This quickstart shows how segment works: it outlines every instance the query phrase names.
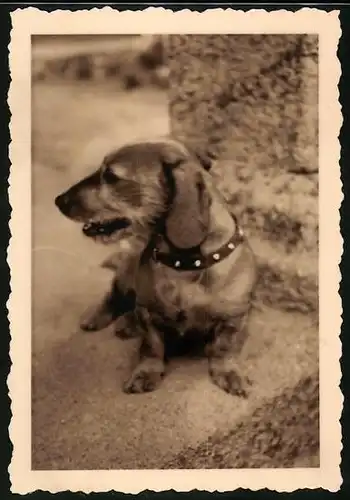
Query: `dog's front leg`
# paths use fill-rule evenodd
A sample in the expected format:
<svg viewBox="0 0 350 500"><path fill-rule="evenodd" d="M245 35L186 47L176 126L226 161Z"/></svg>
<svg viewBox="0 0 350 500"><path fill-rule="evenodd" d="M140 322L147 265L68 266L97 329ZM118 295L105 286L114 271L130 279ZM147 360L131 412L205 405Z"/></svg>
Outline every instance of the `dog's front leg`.
<svg viewBox="0 0 350 500"><path fill-rule="evenodd" d="M140 393L153 391L158 387L165 373L164 352L164 344L161 334L151 321L149 313L146 310L138 311L139 322L142 327L142 339L139 354L139 362L129 378L125 383L123 388L125 393Z"/></svg>
<svg viewBox="0 0 350 500"><path fill-rule="evenodd" d="M219 321L215 328L213 341L208 344L207 348L207 352L209 364L209 374L214 384L215 384L227 393L241 397L247 398L249 388L251 385L249 378L244 376L239 365L239 356L245 341L247 334L246 328L242 325L239 325L225 321Z"/></svg>
<svg viewBox="0 0 350 500"><path fill-rule="evenodd" d="M116 280L114 281L111 289L105 296L99 305L91 311L88 312L85 318L81 322L81 329L85 331L97 331L107 327L118 318L128 312L132 311L135 306L136 296L135 291L131 289L125 290L121 290Z"/></svg>
<svg viewBox="0 0 350 500"><path fill-rule="evenodd" d="M134 311L126 313L122 316L118 318L115 324L115 334L119 339L126 340L135 338L140 337L142 333L140 328L135 317Z"/></svg>

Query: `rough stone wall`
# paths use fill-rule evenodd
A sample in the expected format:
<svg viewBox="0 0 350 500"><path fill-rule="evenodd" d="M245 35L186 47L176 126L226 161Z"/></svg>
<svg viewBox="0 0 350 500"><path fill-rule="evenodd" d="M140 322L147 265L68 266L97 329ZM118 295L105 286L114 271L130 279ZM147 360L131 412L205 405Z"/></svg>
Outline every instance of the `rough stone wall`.
<svg viewBox="0 0 350 500"><path fill-rule="evenodd" d="M164 39L167 50L167 59L171 76L171 83L169 91L171 119L174 132L200 144L205 140L207 149L214 155L222 155L227 141L234 142L234 149L230 151L230 159L246 164L244 147L252 146L242 133L256 129L259 133L253 139L259 154L259 165L268 168L282 168L276 162L283 163L284 168L294 171L304 168L312 171L316 169L315 161L317 154L315 141L317 126L317 115L314 111L317 102L317 37L308 35L174 35ZM308 157L301 159L297 152L293 161L289 155L299 143L301 132L299 128L305 119L309 128ZM269 144L268 152L265 145Z"/></svg>
<svg viewBox="0 0 350 500"><path fill-rule="evenodd" d="M221 187L253 239L258 238L256 247L262 269L263 295L270 289L273 295L290 306L294 302L307 309L317 309L318 178L318 128L317 121L318 41L315 35L173 35L165 38L170 77L169 91L171 126L173 133L195 147L216 158L214 172Z"/></svg>

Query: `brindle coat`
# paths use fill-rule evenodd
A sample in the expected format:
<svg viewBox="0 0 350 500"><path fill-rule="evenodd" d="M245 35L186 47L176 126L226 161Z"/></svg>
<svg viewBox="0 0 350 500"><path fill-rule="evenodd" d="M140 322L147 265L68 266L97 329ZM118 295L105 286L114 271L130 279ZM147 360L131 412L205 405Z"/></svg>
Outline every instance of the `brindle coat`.
<svg viewBox="0 0 350 500"><path fill-rule="evenodd" d="M204 254L213 252L226 243L235 231L235 222L225 201L215 187L207 163L189 151L179 142L166 138L155 141L136 142L122 147L106 156L97 171L84 179L56 198L56 204L64 215L76 221L84 223L84 233L105 243L120 242L107 265L117 272L112 288L92 316L84 322L83 329L97 330L105 327L122 315L132 310L134 326L141 335L139 362L124 385L125 392L134 393L154 390L163 378L169 348L189 343L196 339L203 342L209 365L209 373L213 382L225 391L235 395L246 396L249 382L240 366L239 355L246 336L245 323L250 310L251 296L256 280L256 267L253 252L245 238L230 255L206 269L183 271L166 266L154 259L155 238L160 239L159 251L168 252L179 249L185 253L196 247Z"/></svg>

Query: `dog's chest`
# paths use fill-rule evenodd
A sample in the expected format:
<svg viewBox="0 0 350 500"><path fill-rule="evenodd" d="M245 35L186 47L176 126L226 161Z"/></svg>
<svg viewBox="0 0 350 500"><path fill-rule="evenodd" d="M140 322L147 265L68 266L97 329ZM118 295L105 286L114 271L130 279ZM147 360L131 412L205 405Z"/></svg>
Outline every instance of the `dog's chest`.
<svg viewBox="0 0 350 500"><path fill-rule="evenodd" d="M205 310L198 306L198 300L201 296L202 298L208 296L208 290L203 282L201 282L197 273L180 273L176 271L159 273L156 277L154 284L154 291L157 307L161 312L163 316L167 318L169 322L173 323L181 336L187 331L196 328L203 328L205 324Z"/></svg>
<svg viewBox="0 0 350 500"><path fill-rule="evenodd" d="M138 295L141 306L146 307L151 315L157 316L157 321L163 321L167 326L175 328L177 332L182 334L188 330L197 329L203 329L208 319L207 309L206 304L212 300L210 290L202 274L197 272L181 272L166 267L162 265L156 265L152 266L145 266L139 275L138 290Z"/></svg>

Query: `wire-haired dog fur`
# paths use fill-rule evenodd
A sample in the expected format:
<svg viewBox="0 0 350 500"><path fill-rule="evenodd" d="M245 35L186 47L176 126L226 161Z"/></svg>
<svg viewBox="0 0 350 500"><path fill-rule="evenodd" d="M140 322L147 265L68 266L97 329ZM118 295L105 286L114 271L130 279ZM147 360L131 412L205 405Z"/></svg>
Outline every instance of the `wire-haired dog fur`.
<svg viewBox="0 0 350 500"><path fill-rule="evenodd" d="M215 187L209 169L209 165L178 142L167 138L156 141L135 142L122 147L106 156L98 170L56 198L56 204L64 215L83 224L83 233L107 244L115 243L117 252L111 259L110 267L117 269L112 288L92 316L84 323L83 328L94 330L103 328L125 313L132 310L135 326L141 334L140 356L138 364L124 385L125 392L138 393L154 390L160 383L165 373L165 363L171 349L198 341L202 341L209 363L209 373L213 382L228 393L245 396L250 383L239 364L239 354L246 336L245 324L250 308L252 292L256 281L255 259L248 242L223 198Z"/></svg>

